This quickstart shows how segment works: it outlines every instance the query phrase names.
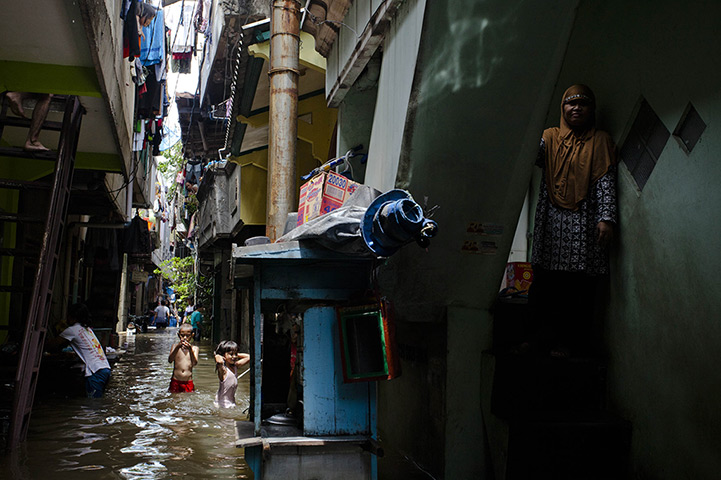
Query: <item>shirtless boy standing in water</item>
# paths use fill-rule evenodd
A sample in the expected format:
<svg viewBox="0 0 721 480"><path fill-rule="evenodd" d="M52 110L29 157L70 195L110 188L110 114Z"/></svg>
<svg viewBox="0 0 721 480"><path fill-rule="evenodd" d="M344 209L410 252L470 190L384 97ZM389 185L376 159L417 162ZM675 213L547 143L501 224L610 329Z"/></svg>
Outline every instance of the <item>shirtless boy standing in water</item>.
<svg viewBox="0 0 721 480"><path fill-rule="evenodd" d="M198 362L198 354L199 350L197 346L192 346L190 342L193 336L193 330L190 324L182 324L178 332L179 342L174 344L170 352L168 359L168 363L174 363L174 367L169 389L170 393L190 392L194 391L194 386L192 378L192 369Z"/></svg>

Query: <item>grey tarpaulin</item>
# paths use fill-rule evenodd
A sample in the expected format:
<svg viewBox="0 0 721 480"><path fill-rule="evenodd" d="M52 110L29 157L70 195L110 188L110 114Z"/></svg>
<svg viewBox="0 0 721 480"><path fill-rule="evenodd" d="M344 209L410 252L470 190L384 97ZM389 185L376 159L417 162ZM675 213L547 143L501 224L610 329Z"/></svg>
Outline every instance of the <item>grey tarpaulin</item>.
<svg viewBox="0 0 721 480"><path fill-rule="evenodd" d="M278 239L277 242L298 241L311 241L331 250L350 255L375 257L375 256L367 247L362 237L360 229L360 222L372 201L379 196L380 192L368 186L361 185L342 207L314 219L290 231Z"/></svg>

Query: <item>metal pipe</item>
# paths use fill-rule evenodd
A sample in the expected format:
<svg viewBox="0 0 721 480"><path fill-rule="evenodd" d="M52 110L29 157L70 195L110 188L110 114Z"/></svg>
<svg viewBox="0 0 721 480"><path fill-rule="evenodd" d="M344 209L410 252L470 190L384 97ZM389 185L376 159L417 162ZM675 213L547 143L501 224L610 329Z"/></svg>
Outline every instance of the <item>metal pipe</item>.
<svg viewBox="0 0 721 480"><path fill-rule="evenodd" d="M293 210L295 202L298 94L299 69L300 5L299 0L273 0L271 16L270 59L269 140L268 183L266 226L266 234L272 242L282 235L288 214Z"/></svg>

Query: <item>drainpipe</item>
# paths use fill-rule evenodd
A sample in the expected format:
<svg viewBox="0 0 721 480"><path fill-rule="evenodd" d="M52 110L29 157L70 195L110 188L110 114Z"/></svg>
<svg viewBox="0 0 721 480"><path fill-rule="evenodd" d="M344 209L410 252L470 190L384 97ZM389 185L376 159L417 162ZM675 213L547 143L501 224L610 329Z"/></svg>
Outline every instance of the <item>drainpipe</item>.
<svg viewBox="0 0 721 480"><path fill-rule="evenodd" d="M271 18L270 61L269 141L268 184L266 234L272 242L282 235L288 214L294 209L295 195L297 131L298 91L299 72L300 4L299 0L273 0Z"/></svg>
<svg viewBox="0 0 721 480"><path fill-rule="evenodd" d="M125 206L126 220L128 221L132 220L132 215L134 188L134 179L130 178L126 187L126 208Z"/></svg>

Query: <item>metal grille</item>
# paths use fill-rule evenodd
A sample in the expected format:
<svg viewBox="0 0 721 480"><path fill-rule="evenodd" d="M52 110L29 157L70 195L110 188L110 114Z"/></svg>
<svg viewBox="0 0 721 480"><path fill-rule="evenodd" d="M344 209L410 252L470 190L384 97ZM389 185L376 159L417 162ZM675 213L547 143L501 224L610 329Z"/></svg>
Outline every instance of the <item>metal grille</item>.
<svg viewBox="0 0 721 480"><path fill-rule="evenodd" d="M646 100L642 99L637 115L621 149L621 156L640 189L643 190L671 134Z"/></svg>

